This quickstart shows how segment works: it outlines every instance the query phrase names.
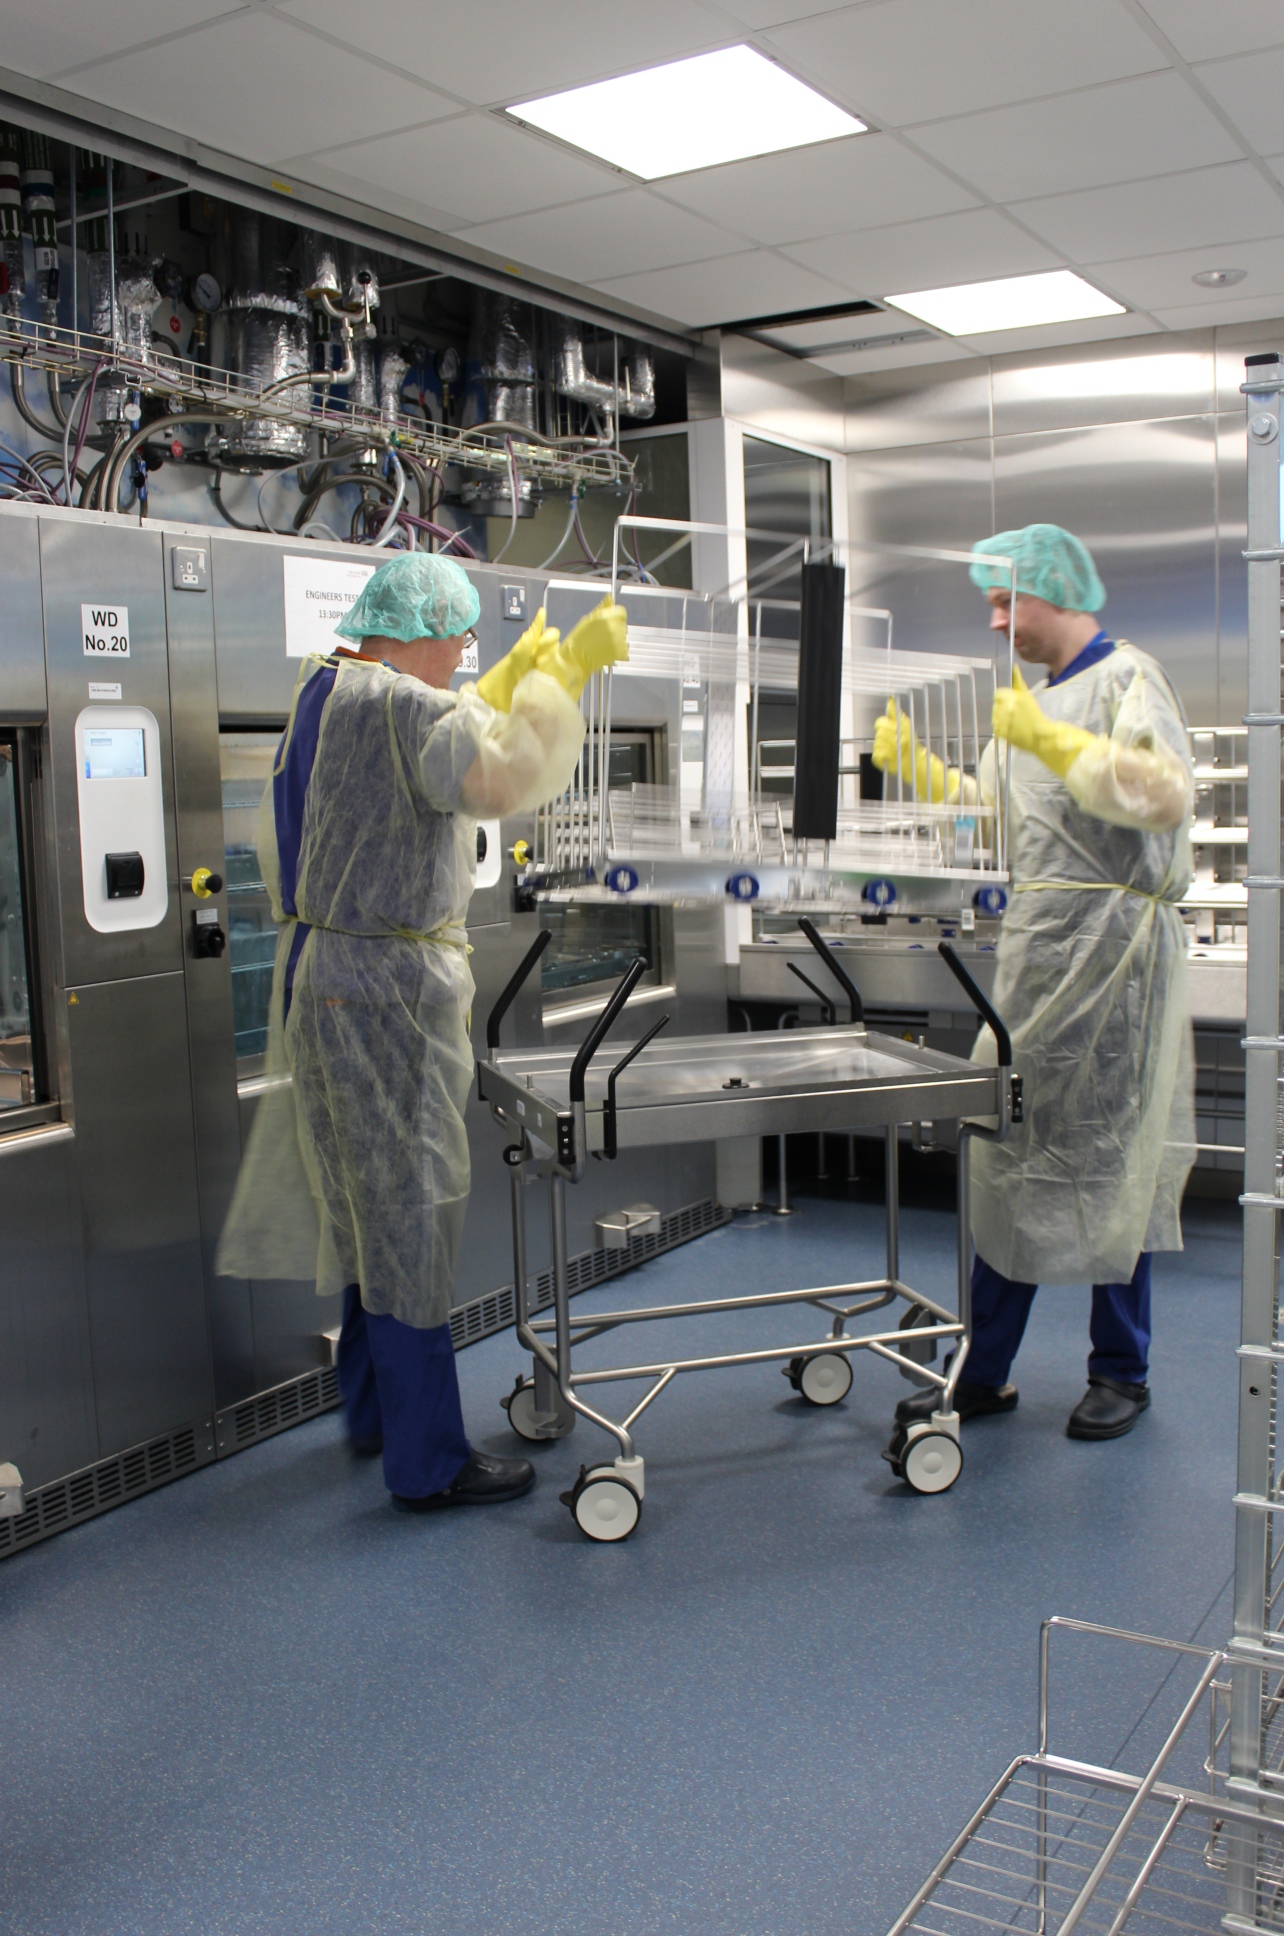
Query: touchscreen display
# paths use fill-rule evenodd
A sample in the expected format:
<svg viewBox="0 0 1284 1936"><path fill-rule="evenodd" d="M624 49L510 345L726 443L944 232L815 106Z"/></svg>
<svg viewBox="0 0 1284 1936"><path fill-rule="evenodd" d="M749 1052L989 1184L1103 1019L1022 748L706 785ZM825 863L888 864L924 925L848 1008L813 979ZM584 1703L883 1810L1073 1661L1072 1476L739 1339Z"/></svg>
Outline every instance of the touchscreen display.
<svg viewBox="0 0 1284 1936"><path fill-rule="evenodd" d="M142 778L146 774L144 728L87 729L83 735L84 764L85 778L89 780L112 780Z"/></svg>

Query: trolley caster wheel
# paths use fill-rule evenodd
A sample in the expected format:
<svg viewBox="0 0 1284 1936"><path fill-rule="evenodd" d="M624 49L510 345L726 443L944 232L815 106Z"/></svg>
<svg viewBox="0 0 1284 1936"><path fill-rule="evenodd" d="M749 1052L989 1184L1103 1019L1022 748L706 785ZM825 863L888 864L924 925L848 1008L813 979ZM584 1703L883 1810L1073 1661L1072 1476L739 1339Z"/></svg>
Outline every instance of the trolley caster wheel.
<svg viewBox="0 0 1284 1936"><path fill-rule="evenodd" d="M849 1392L853 1379L849 1354L828 1352L791 1360L784 1372L794 1389L807 1403L817 1406L829 1406L839 1403Z"/></svg>
<svg viewBox="0 0 1284 1936"><path fill-rule="evenodd" d="M500 1402L508 1417L511 1428L527 1442L544 1442L565 1436L573 1423L565 1424L556 1418L537 1410L534 1383L524 1382L519 1375L513 1391Z"/></svg>
<svg viewBox="0 0 1284 1936"><path fill-rule="evenodd" d="M582 1466L578 1480L572 1489L560 1495L560 1499L570 1510L582 1532L596 1542L617 1542L626 1539L637 1526L642 1511L642 1500L635 1488L608 1466L591 1469Z"/></svg>
<svg viewBox="0 0 1284 1936"><path fill-rule="evenodd" d="M963 1454L959 1443L951 1434L930 1428L909 1435L898 1459L899 1474L914 1491L921 1494L933 1494L946 1491L955 1483L963 1467Z"/></svg>

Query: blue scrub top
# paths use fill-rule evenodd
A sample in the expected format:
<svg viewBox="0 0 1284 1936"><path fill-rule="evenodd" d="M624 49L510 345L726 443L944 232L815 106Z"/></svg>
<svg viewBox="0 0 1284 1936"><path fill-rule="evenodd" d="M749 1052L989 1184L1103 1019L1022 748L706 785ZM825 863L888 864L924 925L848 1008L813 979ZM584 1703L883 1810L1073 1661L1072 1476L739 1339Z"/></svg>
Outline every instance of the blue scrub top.
<svg viewBox="0 0 1284 1936"><path fill-rule="evenodd" d="M1099 629L1096 634L1061 672L1047 681L1049 687L1059 685L1103 660L1115 649L1115 644L1104 631Z"/></svg>

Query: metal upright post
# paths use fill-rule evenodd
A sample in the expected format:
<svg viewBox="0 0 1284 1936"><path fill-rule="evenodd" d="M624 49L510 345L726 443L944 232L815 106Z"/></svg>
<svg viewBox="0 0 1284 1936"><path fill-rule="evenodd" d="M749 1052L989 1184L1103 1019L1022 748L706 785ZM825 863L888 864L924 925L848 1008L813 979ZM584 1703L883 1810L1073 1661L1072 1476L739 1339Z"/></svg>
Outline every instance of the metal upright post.
<svg viewBox="0 0 1284 1936"><path fill-rule="evenodd" d="M891 1125L885 1130L885 1215L886 1271L888 1282L899 1282L899 1132L897 1126Z"/></svg>
<svg viewBox="0 0 1284 1936"><path fill-rule="evenodd" d="M1278 1297L1281 1198L1279 1125L1281 1010L1281 713L1280 430L1281 366L1278 356L1248 359L1246 384L1248 481L1248 932L1245 1163L1234 1611L1234 1640L1258 1651L1271 1645L1269 1598L1276 1396L1279 1358ZM1257 1789L1262 1761L1262 1667L1243 1660L1232 1665L1230 1775L1241 1795ZM1243 1831L1228 1840L1227 1912L1252 1921L1256 1904L1256 1837Z"/></svg>

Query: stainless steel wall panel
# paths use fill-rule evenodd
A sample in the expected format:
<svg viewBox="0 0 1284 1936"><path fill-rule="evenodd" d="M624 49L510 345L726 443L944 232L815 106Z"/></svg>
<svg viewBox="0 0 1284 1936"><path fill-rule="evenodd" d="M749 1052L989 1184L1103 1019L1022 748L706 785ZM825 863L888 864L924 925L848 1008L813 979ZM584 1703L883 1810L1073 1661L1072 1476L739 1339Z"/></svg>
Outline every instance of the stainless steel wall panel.
<svg viewBox="0 0 1284 1936"><path fill-rule="evenodd" d="M49 702L49 727L62 941L62 982L64 986L179 970L182 963L172 771L162 773L169 907L160 924L152 928L108 934L96 932L84 918L74 728L77 717L89 703L89 680L119 682L124 703L148 708L158 721L162 748L170 747L166 618L161 535L121 523L119 527L51 518L40 520L41 564ZM83 655L80 605L114 603L129 608L130 656L107 665Z"/></svg>
<svg viewBox="0 0 1284 1936"><path fill-rule="evenodd" d="M874 608L888 607L895 612L895 647L989 657L992 650L986 610L969 583L965 567L879 557L856 548L857 539L967 550L994 528L991 449L988 438L863 453L848 457L852 549L849 562L849 595ZM874 701L861 701L854 716L855 732L873 732ZM867 643L886 644L886 632L871 624L866 634L858 633L853 619L853 636Z"/></svg>
<svg viewBox="0 0 1284 1936"><path fill-rule="evenodd" d="M99 1456L73 1137L66 1129L0 1138L0 1459L16 1462L29 1489L93 1461Z"/></svg>
<svg viewBox="0 0 1284 1936"><path fill-rule="evenodd" d="M74 988L67 995L76 1101L76 1160L84 1227L85 1259L101 1457L212 1413L213 1400L200 1237L196 1159L188 1065L187 1013L182 972Z"/></svg>
<svg viewBox="0 0 1284 1936"><path fill-rule="evenodd" d="M214 592L177 589L170 561L175 539L166 533L164 578L168 628L172 745L190 1073L198 1166L202 1244L217 1405L236 1402L254 1388L254 1331L247 1283L215 1275L214 1253L237 1176L241 1151L238 1117L230 952L217 958L196 956L193 913L217 910L224 934L228 931L227 890L200 904L189 887L193 871L203 865L222 877L225 870L214 631Z"/></svg>
<svg viewBox="0 0 1284 1936"><path fill-rule="evenodd" d="M976 357L919 368L892 370L846 379L846 450L850 453L990 437L991 429L990 369L988 362Z"/></svg>
<svg viewBox="0 0 1284 1936"><path fill-rule="evenodd" d="M1113 637L1125 637L1153 654L1165 666L1193 719L1212 720L1216 714L1215 485L1213 418L1203 417L1108 425L1030 436L998 438L995 443L996 525L1000 530L1042 520L1061 524L1077 534L1092 549L1109 597L1101 618Z"/></svg>
<svg viewBox="0 0 1284 1936"><path fill-rule="evenodd" d="M215 618L218 708L224 726L283 719L288 715L300 661L286 657L284 603L283 546L244 542L221 533L211 540L213 598L217 601ZM301 542L296 549L303 554L305 547Z"/></svg>
<svg viewBox="0 0 1284 1936"><path fill-rule="evenodd" d="M1137 338L997 357L993 360L993 406L995 439L1008 435L1177 416L1206 415L1214 409L1214 333L1210 330L1187 335Z"/></svg>
<svg viewBox="0 0 1284 1936"><path fill-rule="evenodd" d="M34 508L0 504L0 723L27 724L43 720L47 707L39 554L39 527Z"/></svg>

